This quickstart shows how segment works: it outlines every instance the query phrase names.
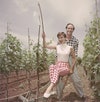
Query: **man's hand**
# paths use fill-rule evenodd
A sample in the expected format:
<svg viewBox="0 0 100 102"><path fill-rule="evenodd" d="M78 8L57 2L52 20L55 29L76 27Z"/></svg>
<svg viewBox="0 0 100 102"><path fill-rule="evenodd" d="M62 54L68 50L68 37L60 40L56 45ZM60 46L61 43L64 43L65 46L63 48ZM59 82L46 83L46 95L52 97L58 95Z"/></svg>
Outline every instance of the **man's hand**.
<svg viewBox="0 0 100 102"><path fill-rule="evenodd" d="M71 69L70 70L70 74L73 74L74 71Z"/></svg>

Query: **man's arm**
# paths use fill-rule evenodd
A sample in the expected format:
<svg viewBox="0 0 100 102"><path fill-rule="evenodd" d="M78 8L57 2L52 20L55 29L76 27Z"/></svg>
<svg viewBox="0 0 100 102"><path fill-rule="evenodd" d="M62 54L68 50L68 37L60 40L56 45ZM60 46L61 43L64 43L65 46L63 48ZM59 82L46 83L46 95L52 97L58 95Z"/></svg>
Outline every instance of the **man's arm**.
<svg viewBox="0 0 100 102"><path fill-rule="evenodd" d="M76 59L75 52L73 48L71 48L71 52L72 60L72 65L71 66L72 72L74 72L74 68L76 63Z"/></svg>

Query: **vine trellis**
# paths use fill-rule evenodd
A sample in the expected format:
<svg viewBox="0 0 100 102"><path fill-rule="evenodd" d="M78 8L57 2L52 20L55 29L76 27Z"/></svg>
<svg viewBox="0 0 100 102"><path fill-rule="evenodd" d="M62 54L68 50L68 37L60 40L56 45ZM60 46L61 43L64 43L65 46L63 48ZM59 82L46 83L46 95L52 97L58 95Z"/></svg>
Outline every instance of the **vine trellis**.
<svg viewBox="0 0 100 102"><path fill-rule="evenodd" d="M37 84L36 91L35 89L36 94L34 94L34 99L36 99L36 101L34 102L38 102L38 99L42 97L42 96L38 95L40 94L39 91L41 91L42 87L40 87L40 80L39 75L41 70L47 69L47 66L53 61L54 53L49 53L48 56L51 56L47 59L46 60L47 55L47 51L44 47L40 45L40 29L42 26L42 32L44 32L44 28L43 19L42 11L40 5L39 1L38 3L38 7L39 7L40 14L42 25L39 25L38 37L37 41L39 42L37 44L33 46L33 51L30 46L30 42L29 27L28 30L28 50L24 49L23 51L21 44L21 43L16 37L12 36L8 30L9 30L9 27L7 23L7 30L6 37L2 43L0 45L0 74L5 75L7 84L6 85L6 97L0 99L0 101L6 100L8 102L9 100L19 96L19 95L24 96L29 96L33 90L32 91L31 84L31 79L32 75L31 71L34 71L37 76ZM9 94L8 89L9 82L8 82L11 77L9 77L12 72L14 72L14 74L17 78L18 79L14 81L17 81L19 85L19 76L20 71L22 71L26 72L25 75L26 81L28 82L27 84L29 85L28 88L29 91L22 94L16 95L11 97ZM24 83L21 83L20 87L24 87ZM47 85L48 84L44 85L47 86ZM22 98L21 96L20 98ZM18 73L15 73L16 72Z"/></svg>

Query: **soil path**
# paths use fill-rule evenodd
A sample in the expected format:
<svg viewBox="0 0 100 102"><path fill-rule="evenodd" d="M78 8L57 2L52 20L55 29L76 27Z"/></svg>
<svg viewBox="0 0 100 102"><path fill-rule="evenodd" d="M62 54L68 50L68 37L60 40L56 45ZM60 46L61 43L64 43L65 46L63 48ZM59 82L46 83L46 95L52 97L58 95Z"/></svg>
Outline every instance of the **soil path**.
<svg viewBox="0 0 100 102"><path fill-rule="evenodd" d="M76 91L74 87L73 88L73 84L69 78L68 83L65 88L64 91L63 97L63 101L61 102L100 102L100 100L95 99L93 91L90 87L90 83L86 75L85 76L85 72L83 68L79 66L78 67L78 73L81 79L81 80L83 87L84 93L86 97L86 100L82 99L78 96ZM51 102L56 102L54 100Z"/></svg>
<svg viewBox="0 0 100 102"><path fill-rule="evenodd" d="M81 79L81 81L83 86L84 92L87 97L87 100L85 101L83 100L78 96L76 91L74 87L73 88L73 83L72 83L70 78L69 77L68 84L65 86L63 96L63 101L61 101L61 102L100 102L100 100L95 99L93 91L90 87L88 78L87 77L85 74L85 72L82 67L78 66L78 72ZM26 92L28 89L28 84L26 84L26 81L24 81L26 78L26 77L21 75L21 78L23 78L20 82L18 86L17 83L11 84L9 86L9 96L15 95L19 95L18 94ZM43 74L40 76L40 80L41 84L40 87L44 87L48 82L49 78L49 74ZM6 95L6 89L4 85L2 83L1 85L3 86L0 86L0 91L1 89L0 95L0 99L5 97ZM36 90L36 77L32 76L30 77L32 77L31 80L31 88ZM22 102L20 101L16 98L12 99L14 100L9 100L9 102ZM55 98L54 98L49 102L60 102L59 100L58 100ZM43 96L44 90L45 92L46 86L45 89L42 90L40 96ZM1 102L7 102L7 100L5 101L0 101ZM36 97L36 91L35 91L34 95L35 94ZM24 86L24 87L20 85L23 85L21 84L25 85ZM44 72L47 73L48 73L48 71ZM15 76L15 78L13 80L17 78ZM4 81L3 77L2 80L3 81ZM24 88L19 88L22 87ZM24 82L24 84L23 83Z"/></svg>

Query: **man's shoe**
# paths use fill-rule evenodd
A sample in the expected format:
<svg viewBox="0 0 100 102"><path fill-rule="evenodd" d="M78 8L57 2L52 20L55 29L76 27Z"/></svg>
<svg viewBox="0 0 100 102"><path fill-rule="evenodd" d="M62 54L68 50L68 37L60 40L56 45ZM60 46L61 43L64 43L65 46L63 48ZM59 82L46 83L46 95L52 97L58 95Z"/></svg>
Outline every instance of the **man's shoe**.
<svg viewBox="0 0 100 102"><path fill-rule="evenodd" d="M87 102L87 96L82 96L81 98L83 102Z"/></svg>

